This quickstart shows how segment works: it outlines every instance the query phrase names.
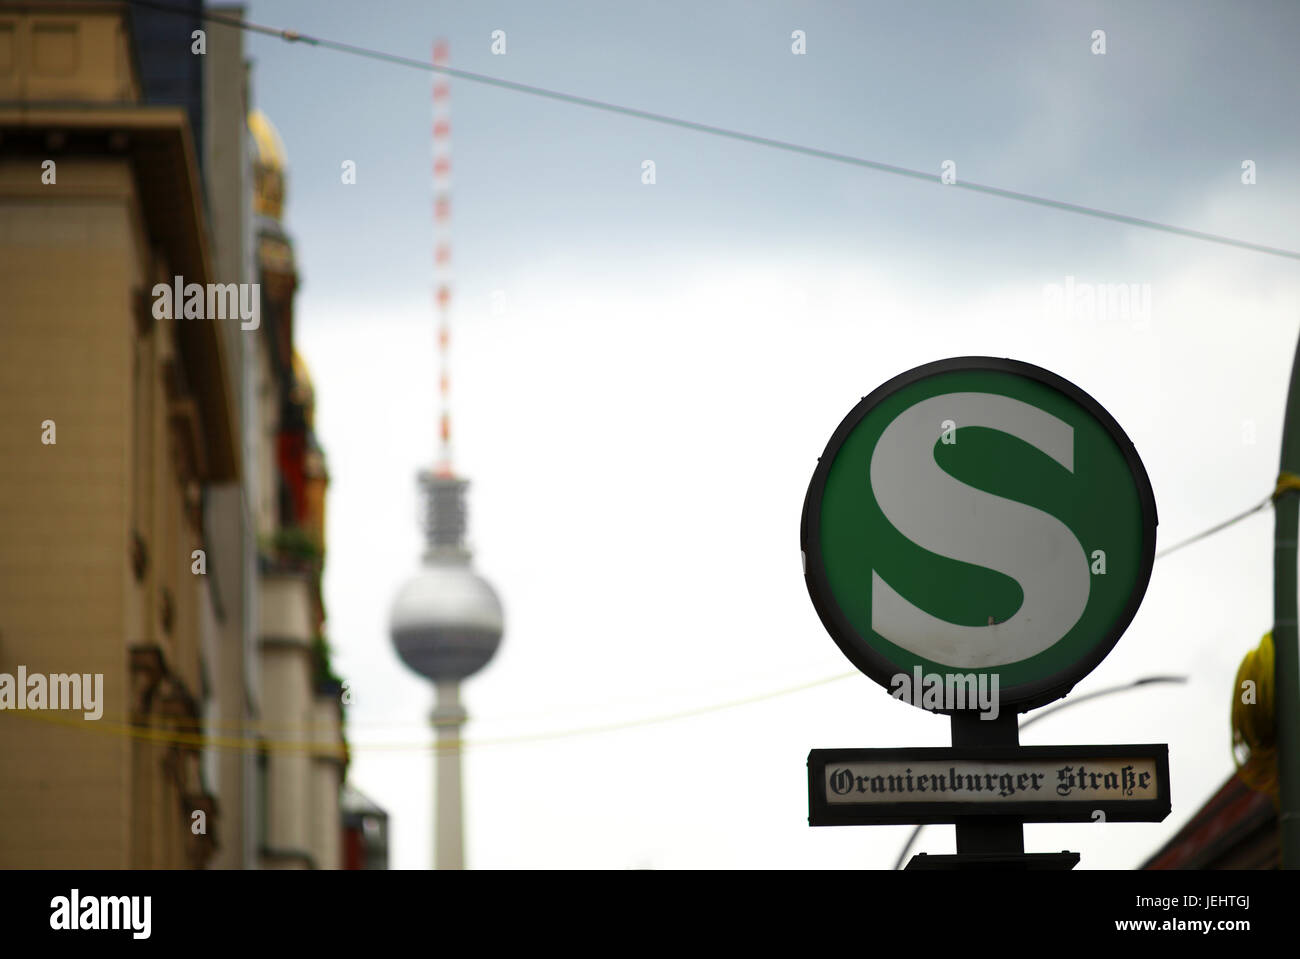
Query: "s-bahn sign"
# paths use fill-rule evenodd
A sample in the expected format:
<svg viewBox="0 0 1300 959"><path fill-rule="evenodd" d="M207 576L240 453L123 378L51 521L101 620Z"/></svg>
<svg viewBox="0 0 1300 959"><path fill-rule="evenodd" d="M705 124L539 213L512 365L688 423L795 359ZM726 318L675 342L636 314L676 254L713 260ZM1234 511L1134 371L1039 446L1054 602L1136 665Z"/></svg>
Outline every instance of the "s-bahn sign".
<svg viewBox="0 0 1300 959"><path fill-rule="evenodd" d="M963 357L927 364L895 377L861 400L835 431L816 468L804 504L801 534L806 583L821 621L850 662L899 697L941 713L975 707L940 694L956 690L974 697L996 692L994 708L1024 711L1062 697L1107 655L1132 620L1147 586L1154 556L1157 518L1152 489L1137 452L1117 422L1089 395L1057 375L1027 363L988 357Z"/></svg>

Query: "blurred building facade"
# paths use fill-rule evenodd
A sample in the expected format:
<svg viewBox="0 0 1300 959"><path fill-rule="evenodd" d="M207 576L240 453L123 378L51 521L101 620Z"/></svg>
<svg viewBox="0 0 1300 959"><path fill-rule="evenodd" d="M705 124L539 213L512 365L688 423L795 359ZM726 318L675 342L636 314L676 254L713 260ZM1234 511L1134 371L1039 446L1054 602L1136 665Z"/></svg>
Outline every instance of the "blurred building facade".
<svg viewBox="0 0 1300 959"><path fill-rule="evenodd" d="M1203 806L1196 811L1182 828L1140 867L1147 870L1192 869L1279 869L1281 849L1276 801L1268 792L1252 790L1235 772Z"/></svg>
<svg viewBox="0 0 1300 959"><path fill-rule="evenodd" d="M331 672L323 629L325 618L321 592L321 570L324 554L324 496L328 480L323 454L314 436L314 389L307 368L294 349L294 297L298 282L292 242L281 226L287 162L278 134L267 118L256 111L247 119L253 147L255 262L262 303L261 328L251 340L257 475L254 505L259 541L259 663L263 732L269 743L263 754L264 839L260 846L261 865L266 868L337 867L341 866L342 824L339 802L347 753L329 748L342 742L341 683ZM321 748L311 751L302 748L312 742Z"/></svg>
<svg viewBox="0 0 1300 959"><path fill-rule="evenodd" d="M330 669L321 591L326 470L313 430L314 398L310 377L293 349L295 270L291 245L281 226L285 155L268 121L249 112L249 87L241 31L190 18L113 3L0 3L0 468L0 674L98 674L103 676L102 718L89 721L78 711L0 709L0 867L129 868L338 868L342 863L341 788L346 770L340 682ZM234 284L257 298L254 318L184 318L181 303L161 318L158 289L188 284ZM204 30L205 51L194 50L196 29Z"/></svg>
<svg viewBox="0 0 1300 959"><path fill-rule="evenodd" d="M343 817L343 869L387 870L388 866L388 814L360 791L345 784L342 801Z"/></svg>

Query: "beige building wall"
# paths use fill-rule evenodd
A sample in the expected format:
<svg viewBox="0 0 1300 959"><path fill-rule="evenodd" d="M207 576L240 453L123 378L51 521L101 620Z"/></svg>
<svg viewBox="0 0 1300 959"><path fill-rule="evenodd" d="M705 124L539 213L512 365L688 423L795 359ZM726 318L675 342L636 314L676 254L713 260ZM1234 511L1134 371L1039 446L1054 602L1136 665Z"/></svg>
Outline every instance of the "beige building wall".
<svg viewBox="0 0 1300 959"><path fill-rule="evenodd" d="M0 13L0 252L0 672L99 674L103 677L102 718L88 721L80 711L1 711L0 727L0 867L120 868L200 865L209 850L188 829L192 810L213 811L203 790L196 746L201 631L212 627L207 581L191 571L191 550L203 547L198 518L198 483L207 467L235 471L222 389L196 394L189 382L220 380L222 351L197 351L204 368L183 363L173 339L175 322L149 318L148 292L154 283L182 271L201 283L208 275L195 168L181 110L123 105L138 93L118 9L33 4ZM43 98L79 101L42 109ZM157 164L167 165L169 179L156 180Z"/></svg>
<svg viewBox="0 0 1300 959"><path fill-rule="evenodd" d="M40 185L40 166L29 160L0 160L0 501L0 671L103 673L104 718L86 722L79 713L0 712L0 810L0 867L37 866L112 868L128 865L129 740L112 732L129 713L126 642L128 618L139 621L138 599L128 567L127 509L130 502L133 307L126 283L142 277L139 229L129 168L124 163L63 161L57 187ZM55 444L42 444L43 421L53 421Z"/></svg>
<svg viewBox="0 0 1300 959"><path fill-rule="evenodd" d="M100 868L185 864L185 842L174 834L185 795L200 792L191 755L137 741L146 734L132 725L138 713L164 709L169 728L188 719L186 694L198 689L199 626L207 585L191 572L191 550L203 547L192 506L195 488L178 473L177 412L164 381L179 368L167 325L141 326L137 316L149 258L130 164L124 160L59 157L56 184L41 185L38 164L16 160L0 161L0 286L6 294L0 327L0 403L5 412L0 425L0 672L103 674L103 718L94 722L56 711L0 712L0 752L8 769L0 781L0 864ZM130 669L130 647L156 647L167 669L161 699L144 698ZM138 579L131 560L138 541L148 560ZM53 422L53 444L42 443L43 422Z"/></svg>

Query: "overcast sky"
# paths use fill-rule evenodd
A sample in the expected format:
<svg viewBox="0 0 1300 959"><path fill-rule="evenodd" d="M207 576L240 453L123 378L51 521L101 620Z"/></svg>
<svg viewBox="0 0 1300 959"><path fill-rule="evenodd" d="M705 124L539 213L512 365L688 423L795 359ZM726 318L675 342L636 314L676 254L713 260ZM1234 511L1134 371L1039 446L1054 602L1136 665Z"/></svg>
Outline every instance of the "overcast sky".
<svg viewBox="0 0 1300 959"><path fill-rule="evenodd" d="M452 82L454 251L453 390L456 468L471 479L471 537L478 567L502 595L508 628L495 662L467 682L466 849L472 868L890 867L911 827L808 828L805 761L809 748L948 745L949 726L857 675L748 705L632 729L500 745L486 742L674 714L854 672L817 620L800 573L798 526L806 485L830 434L859 398L893 375L930 360L967 354L1010 356L1057 371L1106 405L1138 447L1155 489L1163 547L1239 512L1271 492L1300 304L1296 261L942 186L941 164L953 160L958 178L1289 249L1300 249L1298 9L1291 3L773 3L379 2L366 4L254 0L248 20L427 60L434 36L448 37L454 67L935 174L924 182L460 81ZM289 155L286 220L300 263L297 342L316 379L318 431L331 464L325 597L339 673L353 682L351 781L391 812L391 865L425 869L432 861L431 687L400 665L386 633L392 595L418 567L415 472L434 457L435 361L431 293L430 73L249 34L253 98L279 128ZM1271 625L1271 519L1267 511L1156 564L1144 604L1126 635L1078 693L1155 673L1186 673L1191 682L1092 701L1034 726L1025 743L1169 742L1174 812L1163 824L1028 825L1027 851L1079 850L1083 868L1134 868L1170 836L1231 773L1229 710L1235 666ZM1074 283L1148 285L1150 317L1065 315L1051 309L1044 288ZM917 849L953 852L952 826L930 826ZM357 184L340 183L342 161L356 161ZM506 31L506 55L491 54L492 31ZM791 53L792 31L806 31L806 55ZM656 184L642 184L642 161L655 161ZM1091 53L1096 29L1106 31L1106 55ZM1257 183L1242 184L1244 160L1254 161Z"/></svg>

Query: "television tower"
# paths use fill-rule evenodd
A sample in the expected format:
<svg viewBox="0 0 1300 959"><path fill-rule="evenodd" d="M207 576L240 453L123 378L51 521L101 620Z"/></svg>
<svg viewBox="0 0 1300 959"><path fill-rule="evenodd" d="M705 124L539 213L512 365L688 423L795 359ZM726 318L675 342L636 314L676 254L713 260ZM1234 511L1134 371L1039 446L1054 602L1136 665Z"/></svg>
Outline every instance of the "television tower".
<svg viewBox="0 0 1300 959"><path fill-rule="evenodd" d="M460 681L482 668L494 655L504 630L502 607L492 587L471 568L471 555L465 541L467 521L466 492L469 483L452 471L448 373L450 285L449 200L449 86L445 76L435 69L433 88L434 284L440 372L438 458L436 468L418 473L424 501L422 523L426 541L421 570L399 590L392 607L390 630L394 648L407 666L435 683L435 706L430 718L436 731L435 868L458 869L464 868L460 740L468 716L460 701ZM447 65L446 41L437 41L433 49L434 66Z"/></svg>

